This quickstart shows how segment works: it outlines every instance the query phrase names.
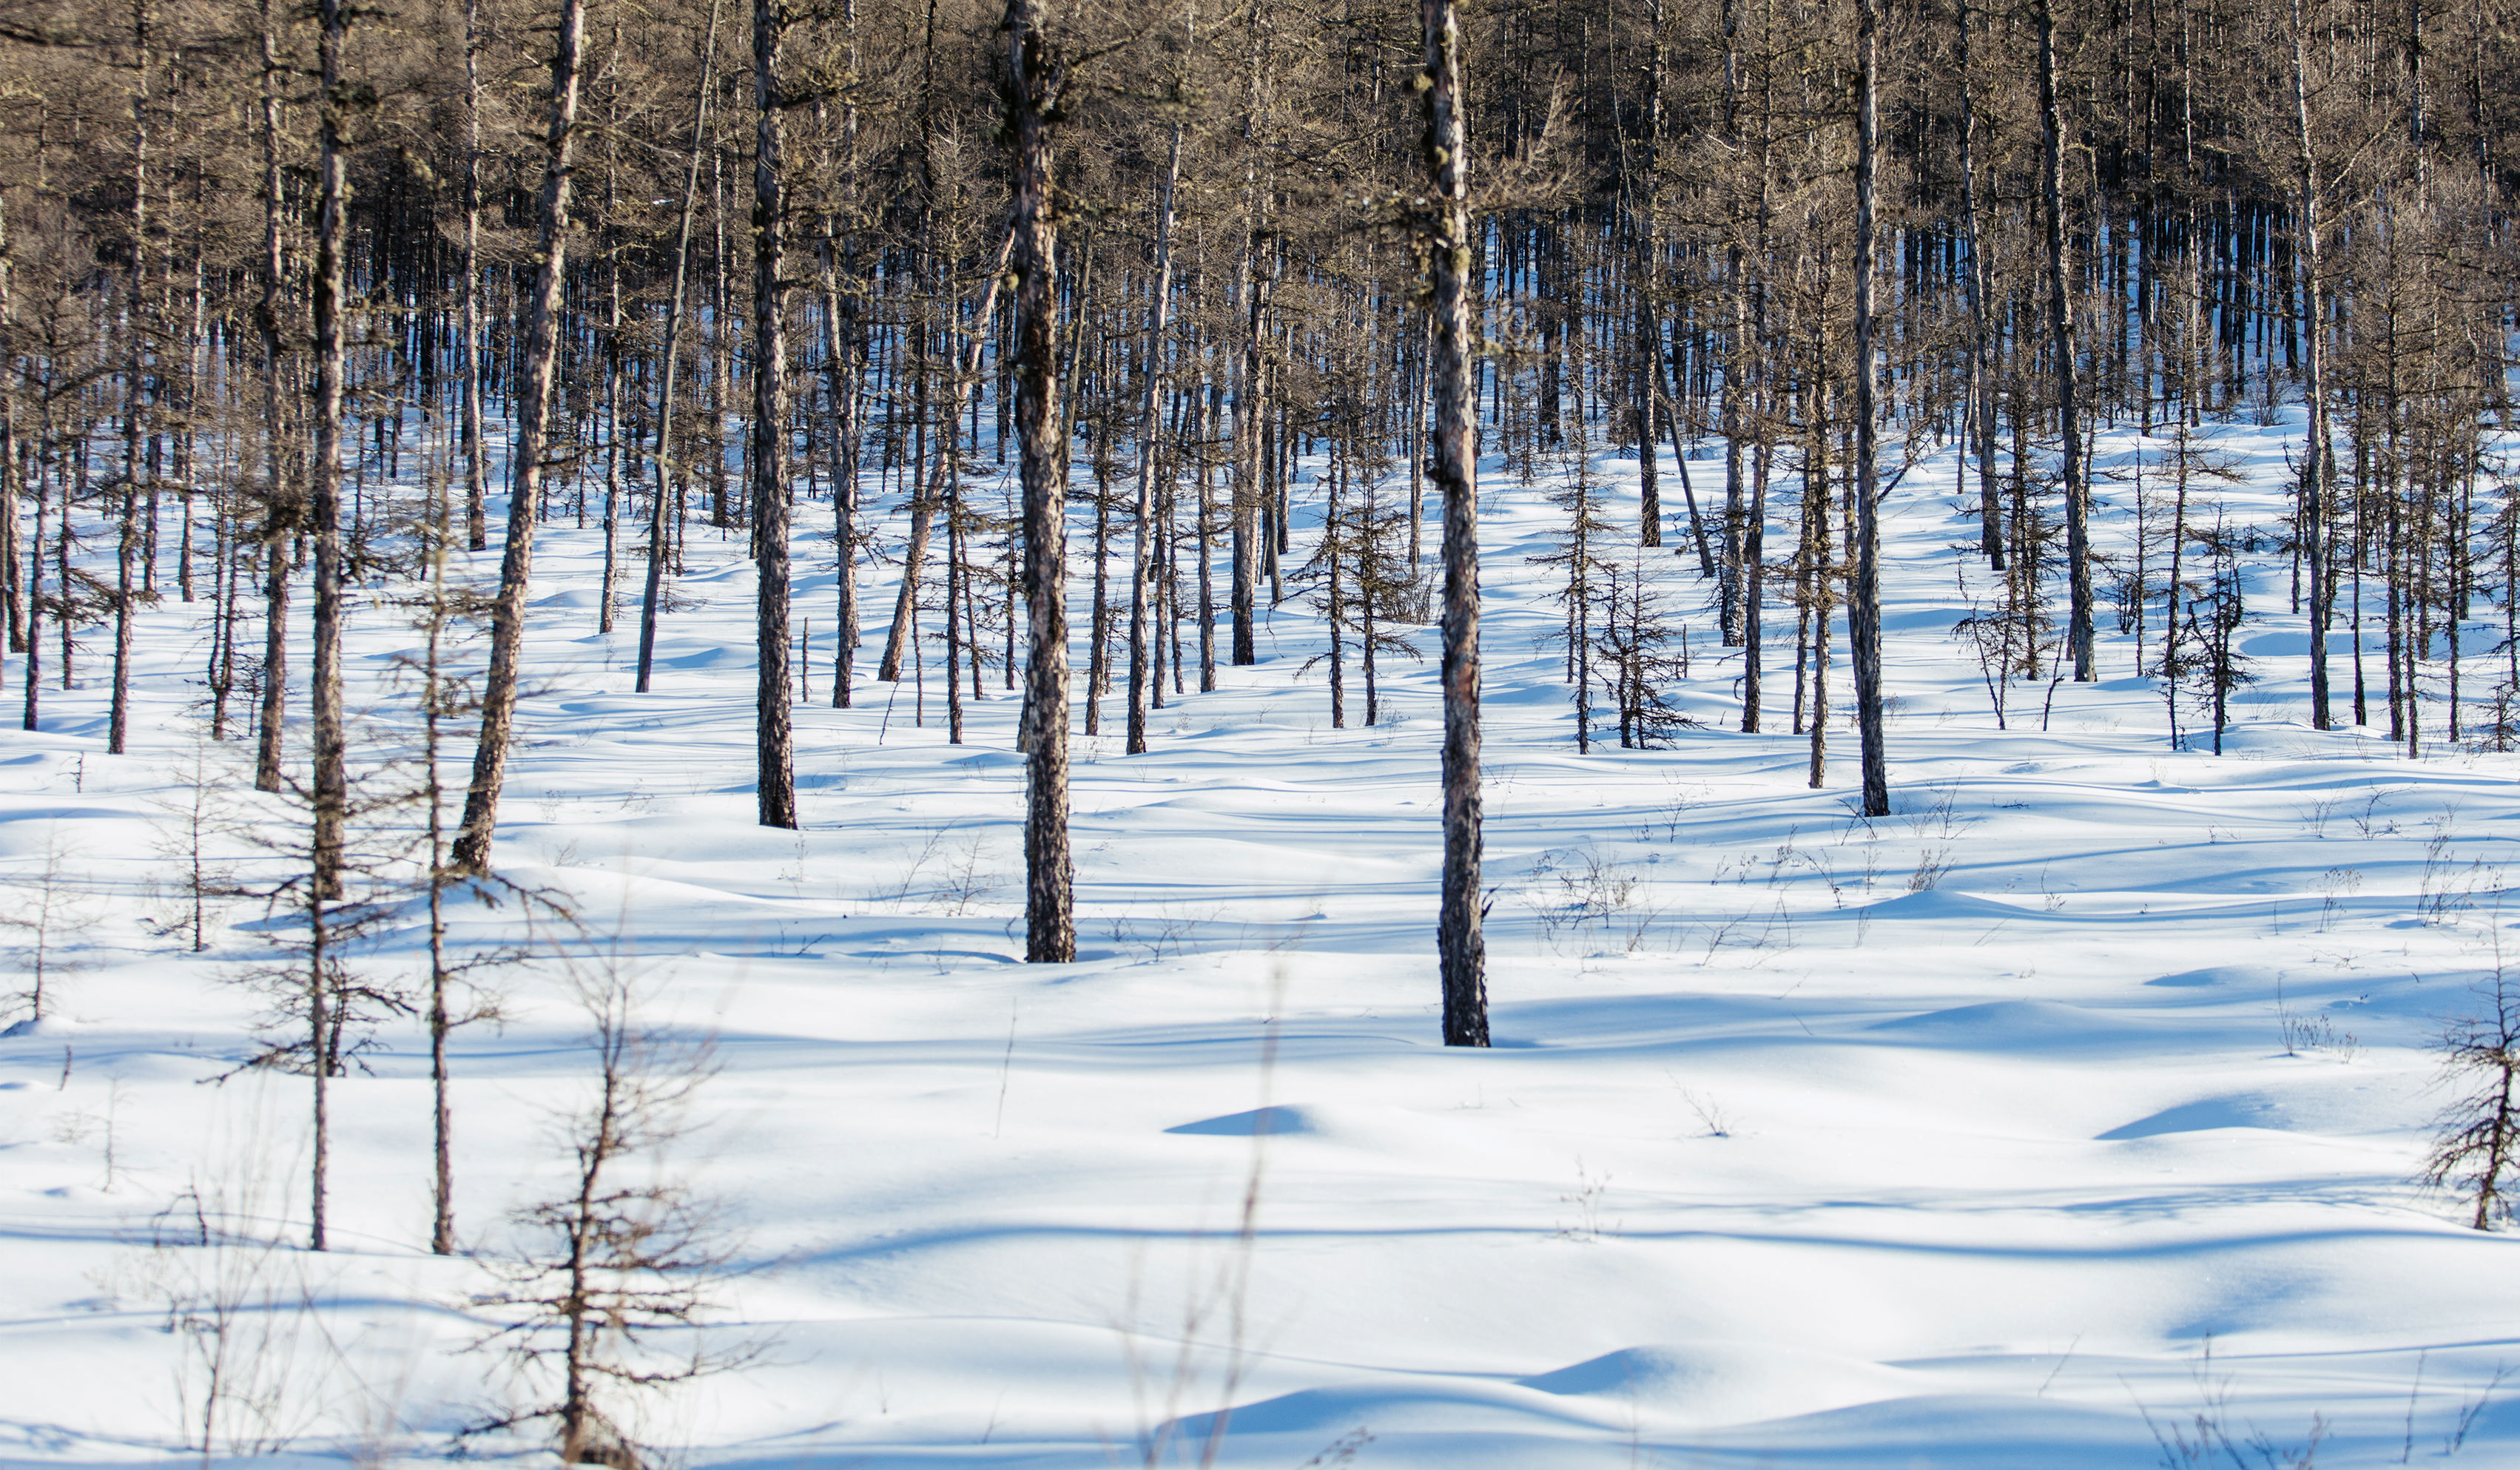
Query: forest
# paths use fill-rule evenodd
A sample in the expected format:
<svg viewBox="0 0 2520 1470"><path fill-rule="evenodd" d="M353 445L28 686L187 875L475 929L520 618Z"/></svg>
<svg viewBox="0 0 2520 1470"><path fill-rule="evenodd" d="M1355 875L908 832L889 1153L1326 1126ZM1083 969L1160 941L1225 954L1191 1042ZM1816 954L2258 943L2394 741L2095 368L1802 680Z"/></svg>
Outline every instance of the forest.
<svg viewBox="0 0 2520 1470"><path fill-rule="evenodd" d="M2506 7L2284 0L0 0L0 690L21 729L0 752L0 1226L35 1263L0 1298L0 1364L59 1390L0 1415L11 1460L530 1457L593 1464L1802 1465L2404 1464L2520 1445L2520 1290L2497 1273L2520 1163L2520 1002L2499 937L2520 723L2520 511L2511 389L2520 50ZM151 1382L128 1412L79 1373Z"/></svg>

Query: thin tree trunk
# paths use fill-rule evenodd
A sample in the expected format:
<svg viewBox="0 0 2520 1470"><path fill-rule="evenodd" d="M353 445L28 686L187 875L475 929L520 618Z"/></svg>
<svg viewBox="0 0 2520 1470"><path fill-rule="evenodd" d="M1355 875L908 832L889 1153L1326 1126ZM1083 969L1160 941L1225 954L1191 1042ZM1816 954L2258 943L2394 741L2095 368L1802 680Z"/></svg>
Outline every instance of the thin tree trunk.
<svg viewBox="0 0 2520 1470"><path fill-rule="evenodd" d="M1160 657L1160 649L1149 636L1149 561L1153 527L1158 430L1161 426L1158 407L1172 290L1172 242L1184 132L1177 123L1171 136L1165 179L1159 204L1155 248L1155 272L1139 418L1139 460L1133 518L1129 647L1130 661L1126 731L1126 753L1143 753L1148 749L1147 731L1149 692L1158 677L1149 656Z"/></svg>
<svg viewBox="0 0 2520 1470"><path fill-rule="evenodd" d="M2068 640L2077 683L2095 681L2094 617L2081 429L2078 374L2064 234L2063 149L2052 0L2037 0L2039 94L2043 131L2042 207L2045 218L2049 290L2048 311L2062 444L2062 469L2068 541L2069 611Z"/></svg>
<svg viewBox="0 0 2520 1470"><path fill-rule="evenodd" d="M2299 235L2296 250L2300 263L2305 378L2303 387L2309 440L2301 473L2298 519L2312 579L2309 655L2313 727L2322 731L2332 728L2327 644L2333 594L2327 570L2326 488L2333 480L2333 450L2328 423L2324 359L2318 169L2311 131L2307 90L2307 43L2303 0L2292 0L2292 96L2294 107Z"/></svg>
<svg viewBox="0 0 2520 1470"><path fill-rule="evenodd" d="M466 483L467 547L475 552L486 549L486 482L482 436L481 367L482 314L480 296L479 225L480 95L478 69L480 0L467 0L465 27L466 144L462 192L463 221L463 371L461 412Z"/></svg>
<svg viewBox="0 0 2520 1470"><path fill-rule="evenodd" d="M126 336L123 467L115 598L114 644L111 682L108 753L123 754L127 747L134 627L134 559L139 548L137 516L142 459L147 288L146 284L148 115L150 96L150 18L147 0L134 0L133 22L136 61L134 89L131 97L132 154L131 257L124 325Z"/></svg>
<svg viewBox="0 0 2520 1470"><path fill-rule="evenodd" d="M2005 570L2002 519L1995 464L1996 421L1992 368L1994 344L1987 321L1987 301L1993 279L1980 218L1975 149L1977 113L1971 67L1971 0L1960 0L1958 11L1958 64L1962 112L1959 147L1966 259L1965 282L1969 337L1967 348L1969 441L1978 468L1982 553L1995 572Z"/></svg>

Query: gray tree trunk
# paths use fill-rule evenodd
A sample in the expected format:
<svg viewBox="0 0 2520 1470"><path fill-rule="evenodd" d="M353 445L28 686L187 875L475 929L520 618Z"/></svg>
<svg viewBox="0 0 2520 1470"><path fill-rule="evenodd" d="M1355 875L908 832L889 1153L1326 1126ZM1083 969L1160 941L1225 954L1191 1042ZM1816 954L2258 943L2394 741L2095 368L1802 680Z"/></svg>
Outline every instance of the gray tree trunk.
<svg viewBox="0 0 2520 1470"><path fill-rule="evenodd" d="M791 690L789 674L789 560L785 322L783 160L785 134L777 78L786 18L784 0L755 0L753 16L756 132L752 224L755 275L752 441L750 459L757 565L756 641L758 673L756 699L757 810L761 825L791 829L798 826L793 780Z"/></svg>
<svg viewBox="0 0 2520 1470"><path fill-rule="evenodd" d="M1475 347L1470 304L1478 287L1466 201L1469 167L1462 88L1462 40L1456 0L1422 0L1426 122L1424 155L1431 202L1424 223L1430 280L1432 422L1428 438L1428 474L1443 502L1442 555L1444 573L1440 673L1446 714L1442 752L1444 850L1437 940L1443 1005L1443 1040L1446 1046L1486 1047L1489 1043L1480 892L1481 859L1479 598L1471 357Z"/></svg>
<svg viewBox="0 0 2520 1470"><path fill-rule="evenodd" d="M1057 233L1052 193L1051 115L1059 99L1064 70L1042 32L1047 11L1042 0L1010 0L1006 15L1010 121L1014 150L1015 384L1024 539L1024 584L1031 627L1025 713L1029 728L1027 833L1027 962L1069 962L1075 958L1072 860L1068 832L1068 659L1065 606L1063 512L1067 456L1060 430L1056 322Z"/></svg>
<svg viewBox="0 0 2520 1470"><path fill-rule="evenodd" d="M1866 816L1889 816L1881 659L1880 536L1878 523L1876 367L1874 361L1874 303L1878 156L1877 80L1881 0L1858 0L1859 74L1854 301L1855 379L1854 472L1856 502L1854 562L1848 608L1850 653L1856 688L1863 809Z"/></svg>
<svg viewBox="0 0 2520 1470"><path fill-rule="evenodd" d="M2064 232L2063 144L2051 0L2040 0L2035 11L2039 36L2039 95L2043 127L2042 195L2049 283L2048 313L2058 403L2068 547L2069 601L2068 641L2077 683L2095 680L2094 617L2088 523L2088 497L2082 453L2078 375Z"/></svg>

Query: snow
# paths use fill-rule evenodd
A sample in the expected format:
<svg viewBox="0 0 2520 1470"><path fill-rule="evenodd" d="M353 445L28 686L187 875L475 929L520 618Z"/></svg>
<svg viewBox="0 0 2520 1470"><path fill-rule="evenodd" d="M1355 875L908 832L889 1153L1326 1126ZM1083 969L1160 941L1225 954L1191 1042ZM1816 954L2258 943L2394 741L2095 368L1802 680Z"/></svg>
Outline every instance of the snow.
<svg viewBox="0 0 2520 1470"><path fill-rule="evenodd" d="M2104 617L2099 685L2022 686L2000 732L1973 658L1950 634L1972 532L1945 458L1923 462L1887 506L1893 818L1852 817L1853 732L1833 728L1829 787L1806 788L1804 739L1744 734L1686 559L1664 574L1692 622L1691 730L1667 750L1577 752L1538 552L1557 514L1491 458L1485 476L1490 1051L1439 1047L1432 955L1440 716L1429 664L1385 659L1387 724L1328 729L1320 624L1290 601L1262 625L1261 663L1168 703L1148 755L1079 736L1074 790L1081 959L1021 964L1021 770L995 672L962 748L944 742L940 692L861 682L855 710L828 707L832 573L799 568L798 614L815 619L816 696L796 706L801 833L753 825L749 573L735 543L693 529L695 607L664 619L655 693L630 693L637 621L595 635L596 533L545 526L528 650L545 690L523 705L498 851L507 877L569 894L591 936L572 961L636 970L658 1017L713 1044L718 1071L672 1164L724 1203L749 1269L721 1289L717 1340L760 1345L752 1364L659 1398L634 1428L699 1464L730 1466L1367 1466L1968 1467L2172 1465L2205 1430L2339 1467L2520 1456L2520 1257L2411 1182L2439 1102L2430 1040L2500 959L2518 758L2448 745L2415 762L2369 731L2312 732L2280 561L2255 557L2249 651L2263 659L2221 758L2169 746L2159 690ZM272 1418L298 1455L426 1459L499 1405L503 1369L467 1299L566 1162L554 1126L591 1066L557 960L504 971L508 1020L456 1034L459 1217L470 1257L428 1256L428 1047L407 1020L336 1088L332 1254L186 1245L195 1200L215 1199L273 1240L303 1230L304 1079L229 1070L249 1054L260 907L222 899L205 954L168 932L207 605L169 599L143 613L133 755L106 756L103 645L0 756L0 858L22 917L56 853L70 919L46 1020L0 1034L0 1461L130 1465L183 1457L200 1378L167 1304L243 1260L283 1284ZM390 664L417 637L382 602L358 611L350 644L354 699L395 730L410 706ZM2272 521L2287 427L2228 430L2259 479L2224 498L2235 521ZM464 947L523 938L524 909L462 904L452 919ZM1771 730L1787 718L1792 624L1770 611ZM370 966L412 974L424 916L406 904ZM2133 488L2103 487L2102 544L2131 546ZM229 786L221 815L270 824L281 807ZM473 1453L531 1456L537 1441L490 1436ZM2139 442L2123 425L2100 440L2104 466Z"/></svg>

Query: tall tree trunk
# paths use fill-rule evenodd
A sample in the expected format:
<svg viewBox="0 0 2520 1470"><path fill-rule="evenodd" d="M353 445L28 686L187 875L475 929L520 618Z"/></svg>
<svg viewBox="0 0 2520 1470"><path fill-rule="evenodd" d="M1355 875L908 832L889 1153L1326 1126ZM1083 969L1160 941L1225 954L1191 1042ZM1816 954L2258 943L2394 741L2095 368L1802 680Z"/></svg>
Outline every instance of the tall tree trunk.
<svg viewBox="0 0 2520 1470"><path fill-rule="evenodd" d="M479 735L465 810L453 851L452 869L464 873L487 872L518 692L526 599L531 572L535 519L556 361L564 272L584 27L584 0L562 0L552 71L550 118L546 135L547 161L538 216L538 261L529 316L512 456L514 470L500 586L492 606L491 650L482 690Z"/></svg>
<svg viewBox="0 0 2520 1470"><path fill-rule="evenodd" d="M861 429L858 365L860 274L856 259L859 206L857 194L859 122L854 88L859 75L858 20L855 0L842 0L844 67L840 155L835 167L845 193L849 228L844 241L831 212L824 213L820 258L826 347L826 392L832 413L832 443L836 612L832 703L834 708L849 708L853 699L854 654L859 635L858 590L854 572Z"/></svg>
<svg viewBox="0 0 2520 1470"><path fill-rule="evenodd" d="M2313 727L2322 731L2332 728L2327 642L2333 595L2328 568L2326 514L2327 487L2333 482L2334 466L2326 391L2318 169L2311 129L2307 85L2307 26L2302 0L2292 0L2292 95L2295 127L2298 240L2296 249L2300 263L2304 363L2303 396L2309 433L2299 488L2298 520L2312 581L2309 658Z"/></svg>
<svg viewBox="0 0 2520 1470"><path fill-rule="evenodd" d="M344 0L320 0L319 194L312 294L316 377L308 524L314 543L312 582L312 648L309 683L314 884L325 901L340 896L347 799L342 677L343 600L340 533L341 427L343 405L346 215L348 187L341 54L350 16Z"/></svg>
<svg viewBox="0 0 2520 1470"><path fill-rule="evenodd" d="M1426 123L1423 147L1431 200L1423 224L1430 280L1432 422L1428 442L1428 475L1442 499L1444 586L1440 669L1445 718L1442 757L1444 850L1437 939L1445 1046L1486 1047L1489 1043L1481 908L1480 674L1475 456L1472 418L1473 293L1478 290L1467 207L1469 166L1462 88L1462 40L1456 0L1422 0Z"/></svg>
<svg viewBox="0 0 2520 1470"><path fill-rule="evenodd" d="M1964 286L1968 320L1967 393L1968 440L1978 468L1982 553L1995 572L2005 569L2002 519L1995 463L1996 416L1992 368L1994 345L1986 315L1993 278L1980 217L1975 149L1977 114L1971 64L1971 0L1960 0L1958 10L1958 53L1962 117L1958 141L1966 262Z"/></svg>
<svg viewBox="0 0 2520 1470"><path fill-rule="evenodd" d="M2089 502L2083 464L2078 374L2064 231L2063 147L2052 0L2038 0L2036 16L2039 37L2039 94L2043 134L2042 208L2045 218L2049 291L2048 313L2057 397L2068 546L2069 607L2068 642L2077 682L2095 681L2094 615L2088 524Z"/></svg>
<svg viewBox="0 0 2520 1470"><path fill-rule="evenodd" d="M124 368L123 470L121 484L113 646L107 752L124 754L127 745L134 627L134 559L138 550L138 512L147 359L147 170L151 67L148 0L134 0L132 12L136 63L131 100L132 188L129 289L125 306L126 354Z"/></svg>
<svg viewBox="0 0 2520 1470"><path fill-rule="evenodd" d="M460 408L465 468L467 547L473 552L486 550L486 495L481 394L482 315L480 297L479 223L480 98L478 67L480 0L467 0L465 49L466 142L462 189L463 226L462 347L463 371Z"/></svg>
<svg viewBox="0 0 2520 1470"><path fill-rule="evenodd" d="M755 0L753 13L756 129L752 229L754 244L754 399L750 462L757 562L756 643L758 663L756 702L757 809L761 825L793 829L797 824L792 767L791 687L789 677L789 499L786 476L788 436L786 380L783 186L784 122L778 89L778 67L787 15L784 0Z"/></svg>
<svg viewBox="0 0 2520 1470"><path fill-rule="evenodd" d="M1072 864L1068 828L1068 683L1063 519L1067 448L1060 435L1056 320L1057 235L1052 189L1051 116L1060 99L1064 68L1042 32L1046 18L1045 0L1008 0L1008 97L1014 149L1015 383L1024 545L1024 583L1031 629L1024 717L1029 729L1027 832L1027 962L1070 962L1075 957Z"/></svg>
<svg viewBox="0 0 2520 1470"><path fill-rule="evenodd" d="M308 510L314 548L312 586L313 647L309 678L311 715L312 873L308 896L309 952L307 980L313 1102L311 1248L326 1249L327 1162L329 1149L327 1090L331 1067L329 905L341 895L347 797L341 679L340 443L343 386L342 325L347 192L341 54L350 15L342 0L320 0L319 194L312 292L316 379Z"/></svg>
<svg viewBox="0 0 2520 1470"><path fill-rule="evenodd" d="M1856 688L1864 814L1876 817L1889 815L1881 663L1880 537L1878 525L1876 368L1874 361L1874 306L1878 133L1877 81L1880 0L1858 0L1859 58L1854 307L1855 371L1854 483L1856 501L1854 562L1848 608L1850 653Z"/></svg>

